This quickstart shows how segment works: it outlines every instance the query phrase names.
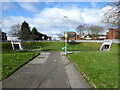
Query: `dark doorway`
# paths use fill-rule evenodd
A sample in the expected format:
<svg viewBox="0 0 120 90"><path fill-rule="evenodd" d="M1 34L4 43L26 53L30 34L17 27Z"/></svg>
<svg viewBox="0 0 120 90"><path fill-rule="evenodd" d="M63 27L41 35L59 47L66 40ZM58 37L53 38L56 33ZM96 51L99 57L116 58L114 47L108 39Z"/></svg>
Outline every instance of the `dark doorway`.
<svg viewBox="0 0 120 90"><path fill-rule="evenodd" d="M110 46L111 45L103 45L102 49L100 50L103 51L108 51L108 50Z"/></svg>
<svg viewBox="0 0 120 90"><path fill-rule="evenodd" d="M13 44L14 46L14 50L20 50L19 45L20 44Z"/></svg>
<svg viewBox="0 0 120 90"><path fill-rule="evenodd" d="M109 49L109 46L111 45L105 45L105 49Z"/></svg>

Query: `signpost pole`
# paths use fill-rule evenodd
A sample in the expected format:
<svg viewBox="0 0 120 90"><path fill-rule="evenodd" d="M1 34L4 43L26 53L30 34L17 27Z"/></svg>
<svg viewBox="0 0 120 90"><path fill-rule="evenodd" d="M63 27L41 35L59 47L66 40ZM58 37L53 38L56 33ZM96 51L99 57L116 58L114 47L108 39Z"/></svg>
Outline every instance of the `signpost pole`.
<svg viewBox="0 0 120 90"><path fill-rule="evenodd" d="M65 55L67 55L67 38L68 34L67 36L67 31L66 29L65 40L65 48L66 46L65 51ZM67 19L67 16L64 16L65 19ZM66 24L67 26L67 21Z"/></svg>
<svg viewBox="0 0 120 90"><path fill-rule="evenodd" d="M66 37L65 44L65 48L66 46L65 51L65 55L67 55L67 33L66 31L66 35L65 39Z"/></svg>

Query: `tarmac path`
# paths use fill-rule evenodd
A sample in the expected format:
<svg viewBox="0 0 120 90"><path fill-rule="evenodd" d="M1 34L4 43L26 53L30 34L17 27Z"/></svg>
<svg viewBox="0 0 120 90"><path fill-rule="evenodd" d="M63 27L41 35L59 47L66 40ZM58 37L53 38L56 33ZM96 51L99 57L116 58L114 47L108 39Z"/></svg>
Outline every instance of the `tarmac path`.
<svg viewBox="0 0 120 90"><path fill-rule="evenodd" d="M49 51L47 52L41 52L41 55L40 55L25 65L19 69L9 77L6 79L2 81L2 87L5 88L90 88L90 86L88 84L76 69L72 63L68 61L66 57L61 55L64 54L57 51Z"/></svg>

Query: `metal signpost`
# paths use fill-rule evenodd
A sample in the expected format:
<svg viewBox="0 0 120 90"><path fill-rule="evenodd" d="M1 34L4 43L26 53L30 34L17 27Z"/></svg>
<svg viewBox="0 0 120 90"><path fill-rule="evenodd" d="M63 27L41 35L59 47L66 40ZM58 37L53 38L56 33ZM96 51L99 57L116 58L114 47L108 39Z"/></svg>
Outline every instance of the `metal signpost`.
<svg viewBox="0 0 120 90"><path fill-rule="evenodd" d="M66 29L65 40L65 55L67 55L67 31ZM67 19L67 16L64 16L64 19ZM67 21L66 24L67 26Z"/></svg>
<svg viewBox="0 0 120 90"><path fill-rule="evenodd" d="M65 38L65 55L67 55L67 33L66 31Z"/></svg>

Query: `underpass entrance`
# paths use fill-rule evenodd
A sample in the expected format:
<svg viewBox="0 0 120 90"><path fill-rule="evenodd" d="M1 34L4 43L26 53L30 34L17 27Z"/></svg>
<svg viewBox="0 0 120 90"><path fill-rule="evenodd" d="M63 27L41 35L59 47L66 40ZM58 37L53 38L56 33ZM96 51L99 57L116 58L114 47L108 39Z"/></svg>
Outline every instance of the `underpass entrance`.
<svg viewBox="0 0 120 90"><path fill-rule="evenodd" d="M112 41L110 40L105 40L102 45L100 49L100 51L109 51L111 47L112 43Z"/></svg>

